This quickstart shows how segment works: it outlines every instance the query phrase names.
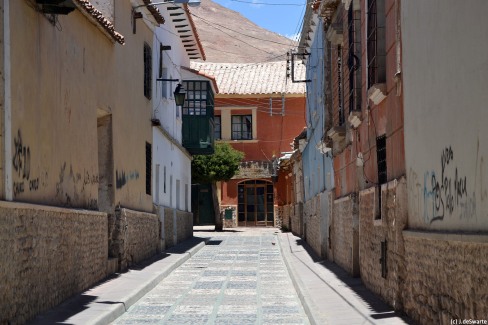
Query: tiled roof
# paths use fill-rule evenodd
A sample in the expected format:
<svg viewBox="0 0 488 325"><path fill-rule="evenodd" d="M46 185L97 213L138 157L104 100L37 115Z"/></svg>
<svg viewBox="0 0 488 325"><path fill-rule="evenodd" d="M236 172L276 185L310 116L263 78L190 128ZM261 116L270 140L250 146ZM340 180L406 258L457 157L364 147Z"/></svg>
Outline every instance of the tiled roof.
<svg viewBox="0 0 488 325"><path fill-rule="evenodd" d="M205 63L192 61L190 67L208 75L215 76L219 90L219 94L238 94L242 95L259 94L305 94L305 83L292 83L291 78L286 78L287 70L287 61L283 61L259 63ZM305 77L305 68L300 62L295 62L295 80L303 80Z"/></svg>
<svg viewBox="0 0 488 325"><path fill-rule="evenodd" d="M143 0L143 1L150 13L151 13L158 24L164 24L165 21L161 13L158 8L154 5L153 5L151 0Z"/></svg>
<svg viewBox="0 0 488 325"><path fill-rule="evenodd" d="M77 5L81 12L94 22L97 26L111 37L115 41L123 45L125 42L124 36L117 32L113 24L98 10L89 2L91 1L83 0L74 0L74 3Z"/></svg>
<svg viewBox="0 0 488 325"><path fill-rule="evenodd" d="M216 93L219 93L219 89L215 77L207 74L201 71L200 71L190 68L183 66L181 66L181 68L188 71L193 73L204 77L209 79L212 83L214 87Z"/></svg>

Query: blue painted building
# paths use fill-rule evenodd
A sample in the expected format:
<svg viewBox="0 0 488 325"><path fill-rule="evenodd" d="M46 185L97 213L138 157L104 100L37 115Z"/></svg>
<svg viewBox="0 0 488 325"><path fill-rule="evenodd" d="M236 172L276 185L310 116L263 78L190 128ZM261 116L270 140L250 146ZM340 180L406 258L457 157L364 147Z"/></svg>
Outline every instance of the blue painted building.
<svg viewBox="0 0 488 325"><path fill-rule="evenodd" d="M323 22L310 6L305 15L304 25L301 34L299 51L297 57L303 59L306 66L306 86L307 91L306 114L307 131L306 144L302 152L304 198L303 221L303 236L318 254L327 256L329 221L329 192L334 186L333 162L325 141L324 135L330 120L326 114L327 96L327 75L326 66L327 54Z"/></svg>

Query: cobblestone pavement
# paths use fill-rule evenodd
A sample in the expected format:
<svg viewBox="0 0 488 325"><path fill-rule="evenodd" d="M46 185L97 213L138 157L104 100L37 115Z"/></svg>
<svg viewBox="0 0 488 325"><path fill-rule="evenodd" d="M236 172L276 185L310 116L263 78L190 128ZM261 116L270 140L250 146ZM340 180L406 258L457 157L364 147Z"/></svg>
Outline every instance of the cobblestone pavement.
<svg viewBox="0 0 488 325"><path fill-rule="evenodd" d="M276 229L260 228L228 233L195 233L195 236L206 236L211 237L207 245L171 274L133 306L122 316L112 324L226 324L310 324L305 314L294 288L282 258L275 233Z"/></svg>

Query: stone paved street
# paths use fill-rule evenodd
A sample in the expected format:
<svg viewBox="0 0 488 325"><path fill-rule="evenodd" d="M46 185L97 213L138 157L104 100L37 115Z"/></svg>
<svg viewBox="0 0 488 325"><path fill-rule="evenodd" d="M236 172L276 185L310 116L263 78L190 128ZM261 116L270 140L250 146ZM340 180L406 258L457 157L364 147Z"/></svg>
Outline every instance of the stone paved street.
<svg viewBox="0 0 488 325"><path fill-rule="evenodd" d="M166 278L157 286L142 298L121 317L112 324L131 324L304 324L309 323L285 266L277 241L276 229L260 228L257 229L234 233L207 233L211 238L206 246Z"/></svg>

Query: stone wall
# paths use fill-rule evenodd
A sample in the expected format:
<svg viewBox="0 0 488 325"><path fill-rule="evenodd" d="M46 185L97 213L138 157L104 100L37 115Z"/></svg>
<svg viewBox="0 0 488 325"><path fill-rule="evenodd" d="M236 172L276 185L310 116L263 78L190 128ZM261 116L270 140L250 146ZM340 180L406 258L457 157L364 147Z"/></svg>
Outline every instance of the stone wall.
<svg viewBox="0 0 488 325"><path fill-rule="evenodd" d="M157 215L143 212L139 212L123 208L115 211L115 216L109 215L109 250L110 256L118 258L119 270L126 270L129 266L140 262L156 254L160 244L160 222Z"/></svg>
<svg viewBox="0 0 488 325"><path fill-rule="evenodd" d="M177 210L176 214L177 224L177 243L179 243L183 241L192 237L193 237L193 214L190 212L183 211Z"/></svg>
<svg viewBox="0 0 488 325"><path fill-rule="evenodd" d="M421 324L450 324L450 319L486 319L488 314L488 283L485 278L488 273L488 235L450 234L427 232L404 231L406 276L403 294L404 304L404 309L413 319Z"/></svg>
<svg viewBox="0 0 488 325"><path fill-rule="evenodd" d="M291 222L290 220L291 229L292 233L296 235L301 237L303 233L302 226L303 228L303 202L302 204L301 202L294 205L294 213L290 216Z"/></svg>
<svg viewBox="0 0 488 325"><path fill-rule="evenodd" d="M164 207L160 207L159 211L162 215L162 219L164 219L164 234L163 239L165 248L171 247L193 236L193 214L190 212L176 210L172 208Z"/></svg>
<svg viewBox="0 0 488 325"><path fill-rule="evenodd" d="M378 209L378 189L375 187L359 192L359 240L360 272L362 280L368 288L379 295L396 309L402 309L402 293L405 276L404 253L404 245L402 231L406 226L407 215L406 182L403 177L399 182L395 180L382 186L382 206L381 219L375 219L375 216L379 216ZM381 261L382 255L381 248L382 242L386 242L386 263L382 274L382 265Z"/></svg>
<svg viewBox="0 0 488 325"><path fill-rule="evenodd" d="M0 202L0 324L10 323L14 324L23 323L41 311L51 308L73 295L86 289L107 275L107 259L108 255L107 234L107 217L105 213L8 202Z"/></svg>
<svg viewBox="0 0 488 325"><path fill-rule="evenodd" d="M331 225L331 239L334 262L352 275L358 275L359 272L358 267L358 247L357 243L358 231L357 198L353 195L341 198L334 201L334 210Z"/></svg>
<svg viewBox="0 0 488 325"><path fill-rule="evenodd" d="M321 256L321 225L320 196L318 195L312 198L312 199L305 202L304 207L303 217L304 227L304 238L306 241L314 251L317 255Z"/></svg>

